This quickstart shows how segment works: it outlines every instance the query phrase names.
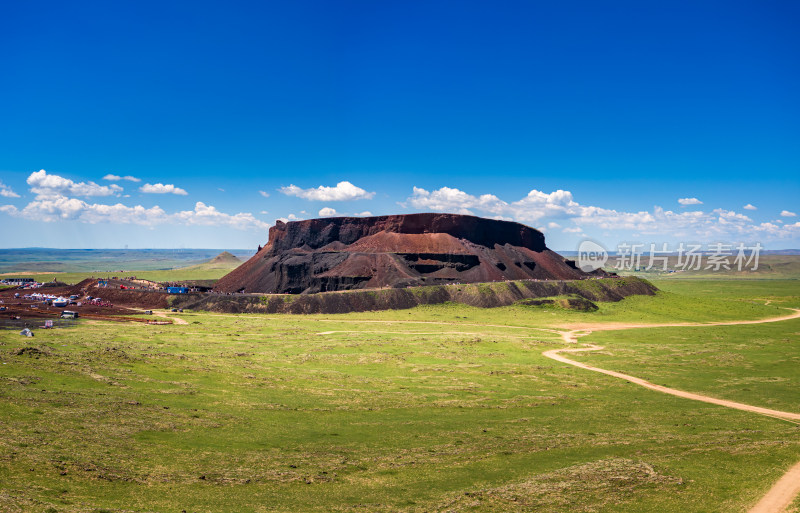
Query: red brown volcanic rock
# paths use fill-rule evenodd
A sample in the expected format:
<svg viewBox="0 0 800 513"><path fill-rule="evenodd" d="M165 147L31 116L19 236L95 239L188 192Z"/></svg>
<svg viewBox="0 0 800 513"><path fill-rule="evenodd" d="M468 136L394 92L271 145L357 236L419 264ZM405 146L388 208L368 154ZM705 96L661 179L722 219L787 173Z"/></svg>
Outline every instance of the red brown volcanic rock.
<svg viewBox="0 0 800 513"><path fill-rule="evenodd" d="M459 282L466 283L528 279L579 279L588 276L572 263L546 247L543 233L522 224L463 215L425 213L361 218L343 217L318 219L285 223L279 221L269 231L269 242L256 255L217 282L215 289L220 292L306 293L390 286L401 287Z"/></svg>

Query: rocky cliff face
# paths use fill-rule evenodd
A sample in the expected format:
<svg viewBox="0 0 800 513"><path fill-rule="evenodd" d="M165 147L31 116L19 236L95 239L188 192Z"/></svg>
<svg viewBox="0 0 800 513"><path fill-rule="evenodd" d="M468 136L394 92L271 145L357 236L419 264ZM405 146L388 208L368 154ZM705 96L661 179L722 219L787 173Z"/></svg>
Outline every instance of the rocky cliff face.
<svg viewBox="0 0 800 513"><path fill-rule="evenodd" d="M221 292L308 293L378 287L392 287L530 279L579 279L587 275L568 261L546 248L543 233L521 224L453 214L412 214L359 218L341 217L284 223L279 221L269 232L269 243L251 259L219 281L214 289Z"/></svg>

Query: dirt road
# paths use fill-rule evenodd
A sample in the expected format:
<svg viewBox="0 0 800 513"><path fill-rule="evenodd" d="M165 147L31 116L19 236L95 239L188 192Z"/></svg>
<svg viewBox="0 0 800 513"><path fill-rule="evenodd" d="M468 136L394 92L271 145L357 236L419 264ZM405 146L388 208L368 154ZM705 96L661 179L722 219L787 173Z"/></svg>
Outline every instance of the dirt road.
<svg viewBox="0 0 800 513"><path fill-rule="evenodd" d="M749 513L773 513L785 511L792 502L793 498L800 494L800 461L788 471L769 491L754 507L749 510Z"/></svg>
<svg viewBox="0 0 800 513"><path fill-rule="evenodd" d="M572 353L602 350L603 346L588 345L580 348L568 348L545 351L543 355L548 358L584 369L622 379L649 389L679 397L755 413L800 424L800 413L784 412L717 398L657 385L646 380L625 374L595 367L562 356L558 353ZM577 343L577 337L587 335L593 331L601 331L656 327L701 327L731 325L745 325L785 321L791 319L800 318L800 310L793 309L794 314L759 320L704 323L646 324L627 324L623 323L603 324L584 324L568 326L573 330L561 333L566 343ZM800 463L797 463L782 477L754 507L748 513L780 513L785 511L800 492Z"/></svg>
<svg viewBox="0 0 800 513"><path fill-rule="evenodd" d="M640 378L618 372L595 367L563 357L558 353L572 353L603 350L603 346L590 345L580 348L558 349L545 351L543 355L554 360L588 370L594 371L625 380L649 389L679 397L760 414L778 418L800 422L800 413L793 413L759 407L684 391L655 384Z"/></svg>

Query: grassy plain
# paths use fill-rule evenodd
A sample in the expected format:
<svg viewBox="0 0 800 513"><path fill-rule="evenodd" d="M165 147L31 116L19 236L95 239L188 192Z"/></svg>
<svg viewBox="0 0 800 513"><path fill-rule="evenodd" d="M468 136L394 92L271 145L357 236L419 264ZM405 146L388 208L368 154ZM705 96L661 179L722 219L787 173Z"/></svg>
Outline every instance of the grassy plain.
<svg viewBox="0 0 800 513"><path fill-rule="evenodd" d="M748 265L743 264L741 271L737 270L734 257L728 258L729 269L720 268L716 270L712 267L708 270L708 259L703 259L700 270L689 269L671 273L658 269L664 265L655 260L653 269L647 270L646 266L650 262L646 253L642 258L642 266L639 271L625 270L619 274L639 276L647 279L670 280L794 280L800 279L800 255L794 254L788 255L772 254L760 255L757 267L753 262ZM677 256L669 256L667 268L674 270L680 269ZM612 256L607 270L618 271L611 266L620 264L617 257Z"/></svg>
<svg viewBox="0 0 800 513"><path fill-rule="evenodd" d="M185 268L181 269L138 271L127 271L123 273L98 272L94 271L78 272L38 273L17 273L21 277L31 277L40 282L49 282L55 280L68 284L75 284L87 278L103 278L135 276L138 278L158 282L208 280L217 280L230 272L233 268L217 268L213 269L203 268Z"/></svg>
<svg viewBox="0 0 800 513"><path fill-rule="evenodd" d="M486 310L450 304L395 311L312 316L181 313L188 325L154 326L85 321L72 328L37 331L34 340L0 331L0 511L582 511L587 512L746 511L800 455L800 425L656 393L610 377L544 359L541 351L565 345L557 333L541 330L581 322L682 322L764 318L781 314L779 306L800 307L800 290L796 281L700 282L657 282L664 291L653 297L632 297L618 303L600 303L596 313L519 306ZM595 333L581 340L605 345L609 354L584 354L579 359L662 383L780 409L799 411L800 321L725 328L666 328Z"/></svg>
<svg viewBox="0 0 800 513"><path fill-rule="evenodd" d="M237 267L249 255L240 253L240 258L226 252L206 261L189 263L186 259L209 255L211 250L188 250L181 260L175 255L170 255L168 251L160 251L160 258L154 258L150 253L157 250L143 250L117 251L122 254L131 253L126 257L114 259L113 265L105 260L118 254L103 252L95 255L93 251L67 250L78 253L83 260L69 261L62 263L17 261L25 257L35 258L37 252L32 250L32 255L23 252L20 256L12 250L0 251L0 270L15 277L29 277L41 282L58 281L69 284L75 284L87 278L102 278L135 276L139 278L158 282L179 281L217 280ZM111 267L122 267L135 270L114 271L110 270L102 271L96 270ZM54 258L58 256L56 250L51 250L57 254L49 255ZM44 269L36 272L37 267Z"/></svg>

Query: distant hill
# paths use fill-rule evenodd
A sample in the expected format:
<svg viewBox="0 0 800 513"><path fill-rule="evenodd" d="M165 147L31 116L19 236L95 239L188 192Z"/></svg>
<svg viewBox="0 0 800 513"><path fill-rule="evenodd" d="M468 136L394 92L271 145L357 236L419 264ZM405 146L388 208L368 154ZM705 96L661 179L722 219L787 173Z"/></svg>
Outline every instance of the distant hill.
<svg viewBox="0 0 800 513"><path fill-rule="evenodd" d="M241 265L243 261L228 251L223 251L223 252L205 262L195 265L183 268L183 270L213 270L217 269L232 270Z"/></svg>
<svg viewBox="0 0 800 513"><path fill-rule="evenodd" d="M234 255L227 251L223 251L223 252L211 259L205 264L212 265L217 264L226 265L235 264L237 265L242 263L242 260Z"/></svg>

